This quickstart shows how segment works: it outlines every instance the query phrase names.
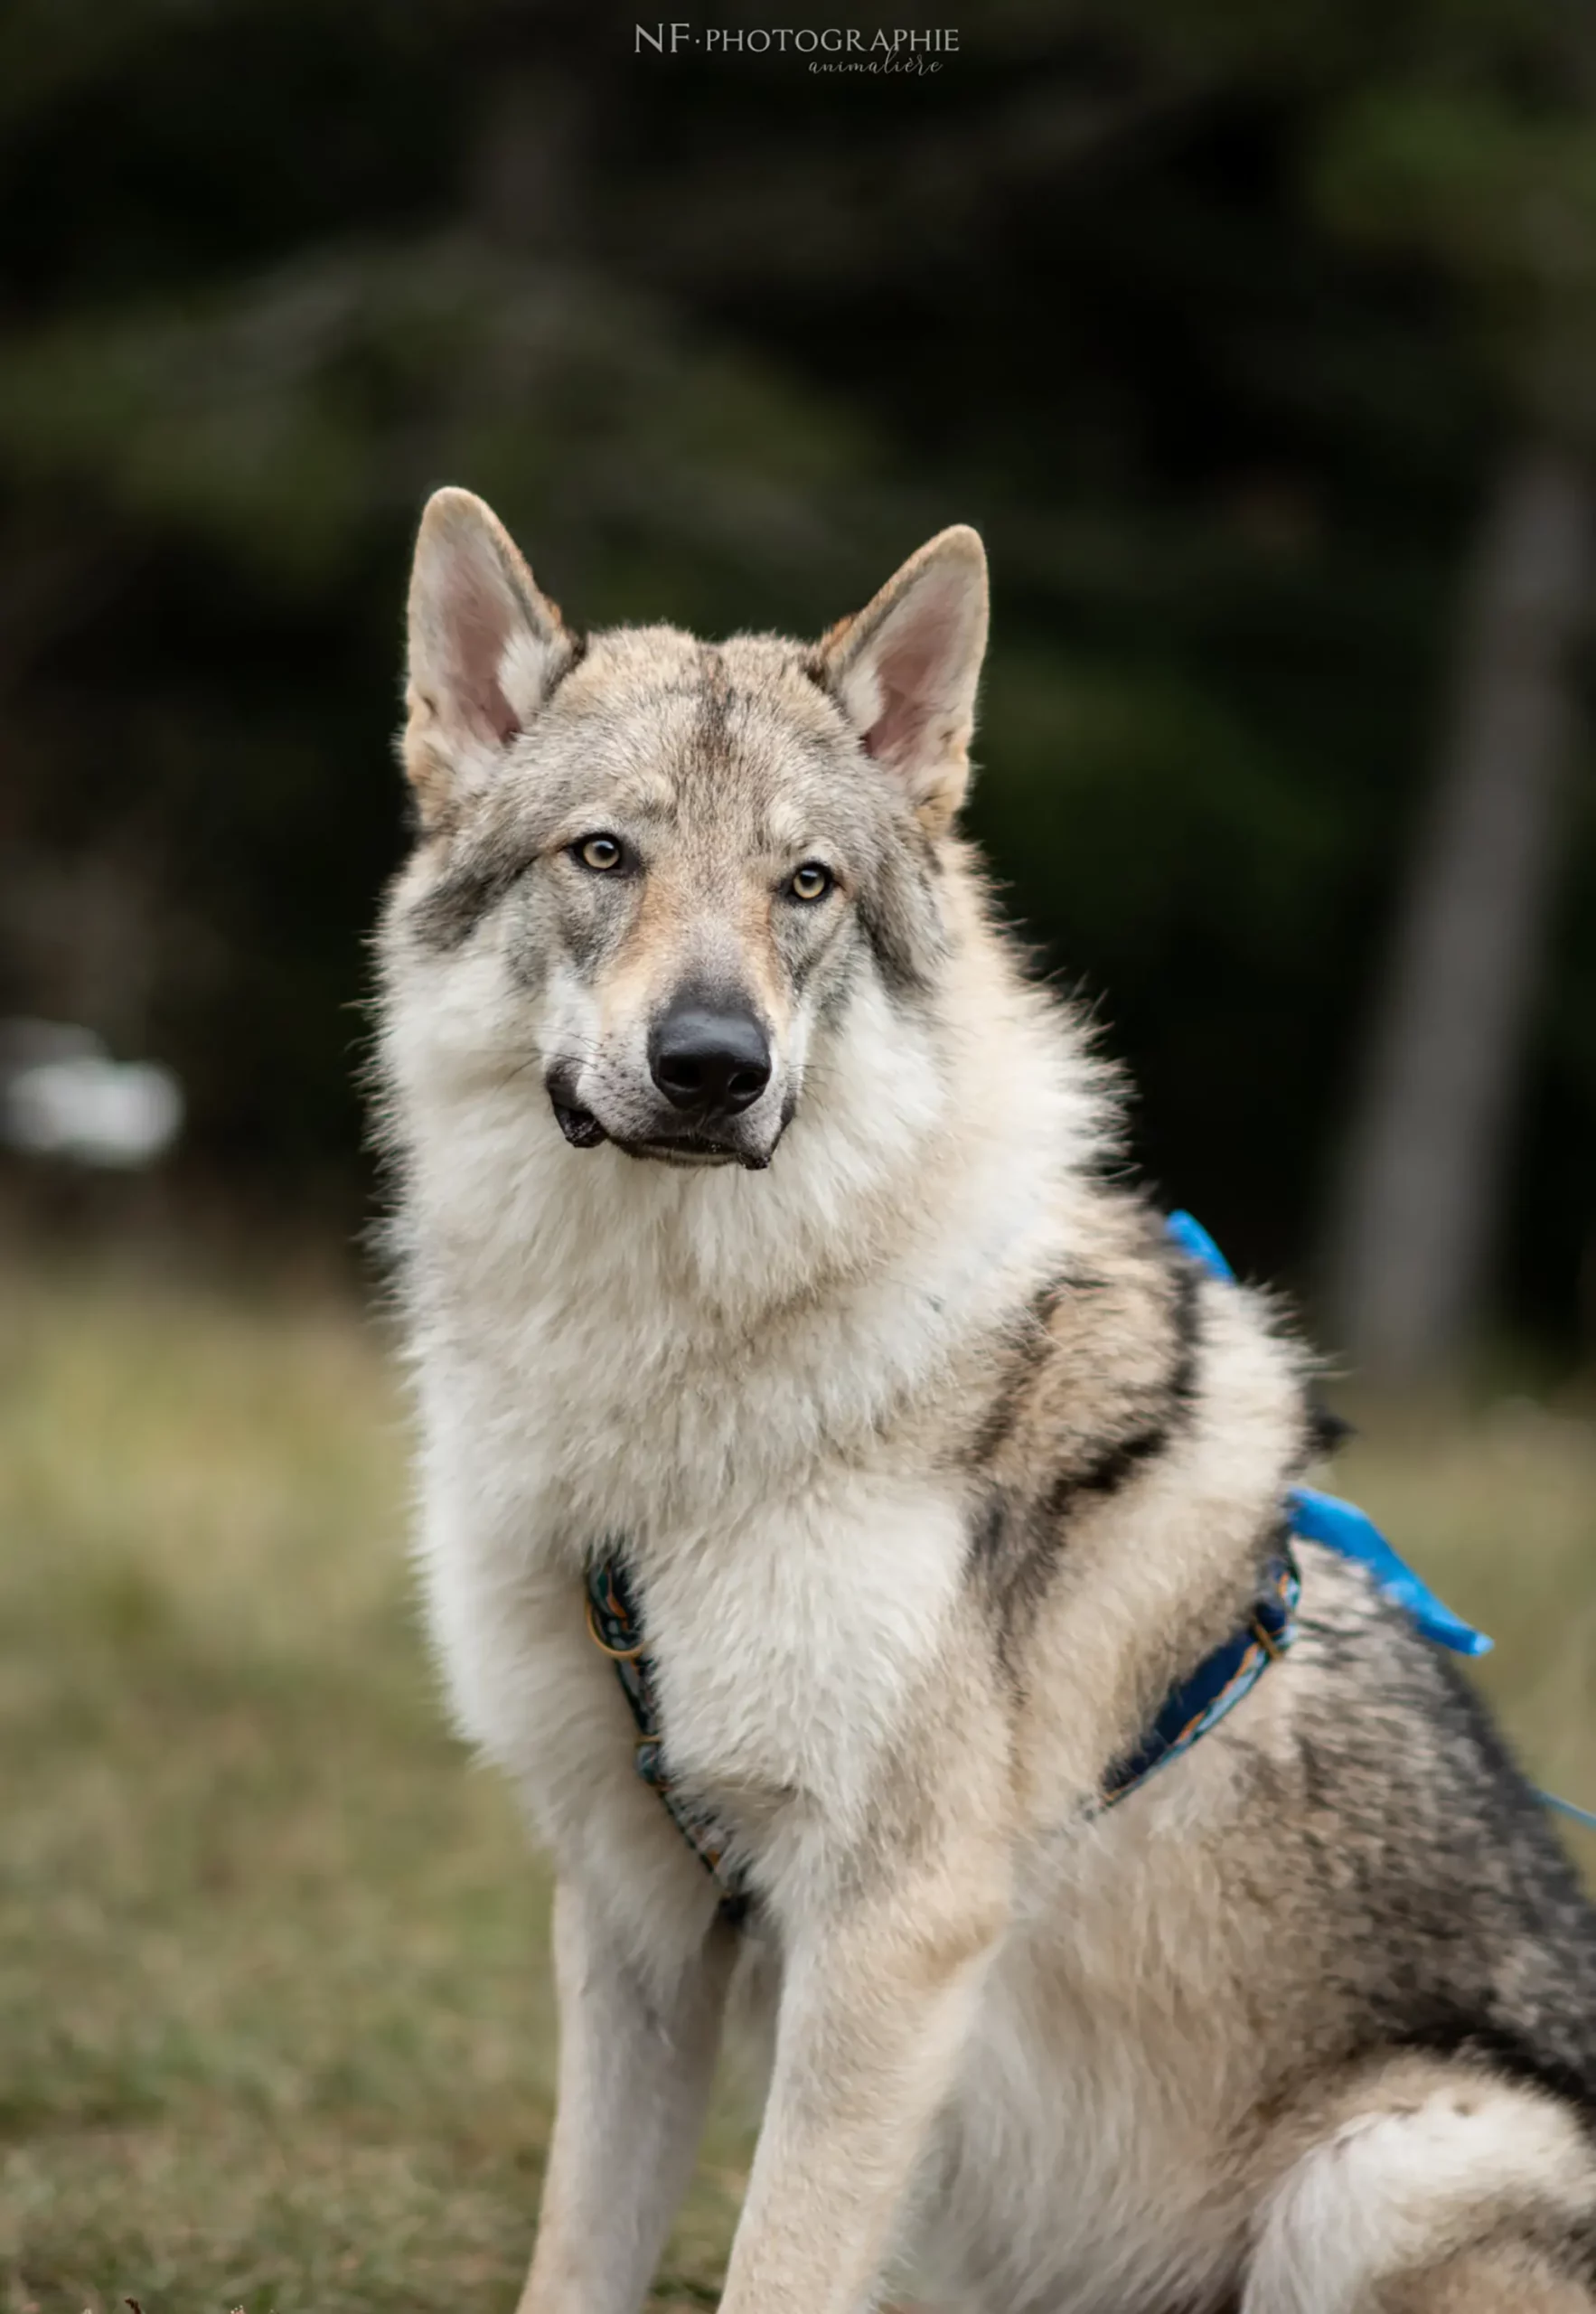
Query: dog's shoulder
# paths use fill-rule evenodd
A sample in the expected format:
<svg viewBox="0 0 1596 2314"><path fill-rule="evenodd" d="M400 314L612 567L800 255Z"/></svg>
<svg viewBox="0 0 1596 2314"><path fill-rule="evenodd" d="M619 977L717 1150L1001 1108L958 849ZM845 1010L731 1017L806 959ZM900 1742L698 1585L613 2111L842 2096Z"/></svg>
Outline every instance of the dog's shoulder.
<svg viewBox="0 0 1596 2314"><path fill-rule="evenodd" d="M1198 1638L1212 1619L1244 1603L1281 1516L1285 1491L1317 1451L1310 1359L1267 1298L1211 1276L1169 1239L1161 1217L1142 1197L1103 1188L1083 1201L1067 1261L1036 1287L995 1336L969 1406L960 1452L979 1510L974 1558L1009 1622L1034 1613L1057 1576L1090 1563L1101 1585L1135 1584L1138 1566L1155 1560L1173 1624Z"/></svg>

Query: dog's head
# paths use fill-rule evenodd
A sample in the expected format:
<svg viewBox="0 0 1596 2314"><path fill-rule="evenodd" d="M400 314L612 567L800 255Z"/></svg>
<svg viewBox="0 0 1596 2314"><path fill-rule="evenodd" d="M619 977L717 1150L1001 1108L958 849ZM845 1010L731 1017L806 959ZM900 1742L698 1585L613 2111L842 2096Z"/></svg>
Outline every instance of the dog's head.
<svg viewBox="0 0 1596 2314"><path fill-rule="evenodd" d="M679 1165L767 1165L814 1065L866 984L899 1002L931 983L944 940L941 859L962 795L987 616L984 554L972 530L947 529L911 558L867 607L812 645L756 635L709 646L670 627L571 631L492 513L469 493L448 488L432 497L420 524L409 600L408 715L403 753L420 821L420 842L389 912L389 948L417 964L472 958L451 1010L453 1036L474 1042L479 1061L523 1074L576 1149L612 1143L632 1156Z"/></svg>

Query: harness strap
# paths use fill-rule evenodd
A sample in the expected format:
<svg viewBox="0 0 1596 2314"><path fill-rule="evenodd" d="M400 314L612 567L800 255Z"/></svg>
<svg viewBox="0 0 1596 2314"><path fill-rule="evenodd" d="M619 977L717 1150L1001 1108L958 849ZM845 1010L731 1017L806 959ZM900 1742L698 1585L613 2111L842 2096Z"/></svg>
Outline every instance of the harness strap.
<svg viewBox="0 0 1596 2314"><path fill-rule="evenodd" d="M1405 1563L1366 1513L1354 1505L1310 1487L1297 1485L1288 1491L1290 1531L1366 1566L1382 1595L1402 1608L1422 1635L1454 1652L1471 1657L1488 1651L1493 1642L1448 1608ZM1179 1209L1166 1217L1165 1236L1178 1251L1220 1282L1235 1284L1235 1273L1211 1237L1189 1213Z"/></svg>
<svg viewBox="0 0 1596 2314"><path fill-rule="evenodd" d="M634 1761L637 1773L654 1790L681 1835L721 1890L719 1915L732 1925L742 1925L751 1907L751 1896L739 1870L727 1858L727 1837L708 1812L686 1801L675 1788L666 1768L654 1672L627 1570L618 1547L612 1544L607 1553L591 1563L587 1580L587 1619L590 1638L611 1662L638 1732Z"/></svg>
<svg viewBox="0 0 1596 2314"><path fill-rule="evenodd" d="M1367 1517L1354 1505L1300 1484L1289 1490L1290 1530L1366 1566L1382 1595L1402 1608L1423 1637L1465 1657L1478 1657L1492 1649L1491 1638L1467 1623L1434 1594L1405 1563ZM1178 1210L1166 1217L1166 1236L1180 1251L1221 1281L1234 1283L1235 1275L1213 1238L1188 1211ZM1596 1831L1596 1812L1544 1790L1532 1787L1540 1802L1591 1831Z"/></svg>
<svg viewBox="0 0 1596 2314"><path fill-rule="evenodd" d="M1141 1744L1110 1768L1092 1813L1101 1813L1116 1804L1216 1726L1293 1641L1300 1578L1288 1542L1266 1564L1260 1590L1246 1625L1209 1655L1167 1698ZM735 1926L745 1923L753 1901L743 1875L728 1857L727 1835L709 1812L687 1801L676 1789L666 1767L653 1666L624 1560L615 1546L591 1564L587 1580L587 1619L590 1638L610 1660L637 1730L634 1766L657 1795L685 1840L721 1890L719 1914Z"/></svg>
<svg viewBox="0 0 1596 2314"><path fill-rule="evenodd" d="M1300 1575L1288 1542L1266 1564L1262 1585L1247 1624L1204 1660L1187 1679L1170 1691L1141 1744L1112 1766L1105 1776L1102 1796L1090 1812L1100 1815L1212 1730L1235 1706L1296 1638L1295 1610L1300 1594Z"/></svg>
<svg viewBox="0 0 1596 2314"><path fill-rule="evenodd" d="M1404 1607L1422 1634L1460 1653L1478 1654L1491 1644L1435 1598L1356 1507L1300 1485L1287 1492L1288 1530L1263 1568L1261 1587L1246 1623L1168 1695L1141 1741L1109 1768L1090 1814L1098 1815L1114 1806L1220 1723L1295 1641L1300 1579L1289 1536L1296 1533L1366 1566L1384 1594ZM586 1583L587 1626L594 1642L610 1660L638 1732L634 1764L720 1891L720 1916L736 1925L745 1922L753 1904L745 1876L729 1856L726 1830L676 1790L667 1769L654 1673L620 1541L611 1540L590 1565ZM1167 1235L1179 1252L1226 1282L1234 1275L1214 1241L1188 1213L1169 1216ZM1547 1793L1545 1802L1596 1828L1596 1817Z"/></svg>

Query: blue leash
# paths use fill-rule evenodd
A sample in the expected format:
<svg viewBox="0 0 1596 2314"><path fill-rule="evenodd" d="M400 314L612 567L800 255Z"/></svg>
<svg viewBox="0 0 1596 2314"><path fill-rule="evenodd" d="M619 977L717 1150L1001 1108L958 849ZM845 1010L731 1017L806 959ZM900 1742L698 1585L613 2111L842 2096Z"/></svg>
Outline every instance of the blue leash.
<svg viewBox="0 0 1596 2314"><path fill-rule="evenodd" d="M1557 1795L1540 1788L1535 1788L1536 1796L1543 1804L1559 1812L1590 1830L1596 1831L1596 1813L1587 1810Z"/></svg>
<svg viewBox="0 0 1596 2314"><path fill-rule="evenodd" d="M1458 1654L1475 1659L1492 1650L1494 1641L1448 1608L1407 1565L1366 1514L1351 1503L1310 1487L1298 1486L1290 1490L1291 1531L1368 1567L1380 1594L1403 1609L1422 1635ZM1185 1253L1217 1278L1234 1283L1235 1274L1211 1236L1191 1214L1179 1209L1167 1217L1167 1237ZM1596 1832L1596 1813L1544 1791L1536 1791L1543 1803Z"/></svg>

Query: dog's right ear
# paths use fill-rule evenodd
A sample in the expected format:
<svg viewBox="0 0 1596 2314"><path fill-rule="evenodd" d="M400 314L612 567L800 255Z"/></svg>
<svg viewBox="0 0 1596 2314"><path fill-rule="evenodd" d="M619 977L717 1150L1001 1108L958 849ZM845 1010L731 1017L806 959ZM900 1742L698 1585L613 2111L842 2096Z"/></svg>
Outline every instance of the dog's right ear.
<svg viewBox="0 0 1596 2314"><path fill-rule="evenodd" d="M408 597L408 714L402 756L425 831L446 822L460 799L485 785L580 648L554 603L540 592L508 532L483 502L465 489L437 490L425 508L417 539Z"/></svg>

